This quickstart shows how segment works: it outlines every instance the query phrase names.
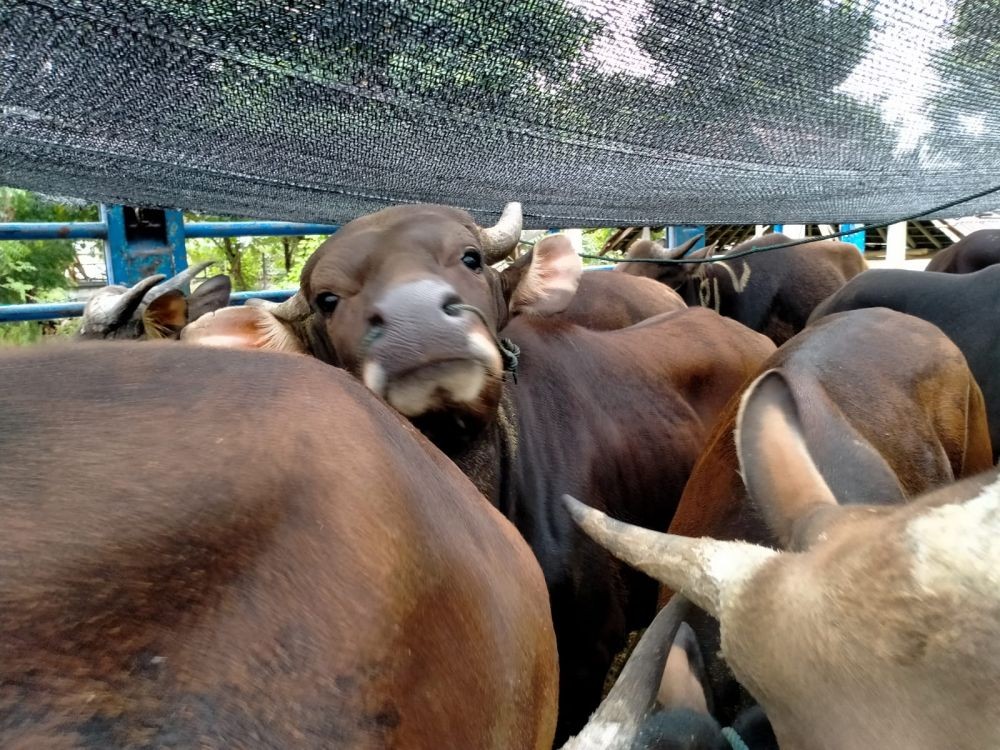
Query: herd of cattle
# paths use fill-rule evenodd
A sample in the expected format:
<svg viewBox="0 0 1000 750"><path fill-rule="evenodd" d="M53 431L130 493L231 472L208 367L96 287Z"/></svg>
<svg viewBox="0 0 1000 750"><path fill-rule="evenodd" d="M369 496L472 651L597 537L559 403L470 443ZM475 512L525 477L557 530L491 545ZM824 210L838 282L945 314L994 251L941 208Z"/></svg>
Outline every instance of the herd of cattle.
<svg viewBox="0 0 1000 750"><path fill-rule="evenodd" d="M1000 747L1000 503L1000 238L977 232L945 252L940 271L869 270L853 245L830 241L699 264L621 263L616 272L585 273L567 238L554 234L499 271L521 237L520 205L510 204L495 227L480 228L465 211L429 204L394 207L349 222L306 263L299 292L286 303L228 307L229 281L219 275L186 293L197 267L174 279L104 289L89 302L79 336L125 343L79 342L6 352L0 362L0 744L5 748L181 747L651 750L957 748ZM630 633L646 629L608 693L603 686ZM684 256L641 240L628 249L632 259ZM731 250L788 240L773 234Z"/></svg>

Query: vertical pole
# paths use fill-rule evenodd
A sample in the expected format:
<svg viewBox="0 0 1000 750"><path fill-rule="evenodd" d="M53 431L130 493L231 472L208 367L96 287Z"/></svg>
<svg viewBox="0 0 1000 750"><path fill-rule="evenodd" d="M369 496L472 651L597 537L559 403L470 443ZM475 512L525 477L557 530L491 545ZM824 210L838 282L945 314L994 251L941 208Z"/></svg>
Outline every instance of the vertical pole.
<svg viewBox="0 0 1000 750"><path fill-rule="evenodd" d="M640 233L640 239L645 240L651 240L651 227L642 227Z"/></svg>
<svg viewBox="0 0 1000 750"><path fill-rule="evenodd" d="M905 266L907 243L907 222L898 222L889 226L887 231L886 246L886 262L889 267L894 267L901 268Z"/></svg>
<svg viewBox="0 0 1000 750"><path fill-rule="evenodd" d="M779 231L791 239L804 239L806 236L806 225L802 224L783 224L781 231L776 227L775 232Z"/></svg>
<svg viewBox="0 0 1000 750"><path fill-rule="evenodd" d="M128 284L125 259L126 245L124 224L123 207L119 205L111 205L101 204L99 208L100 220L107 225L107 234L105 242L105 261L107 273L107 280L109 285L120 284Z"/></svg>
<svg viewBox="0 0 1000 750"><path fill-rule="evenodd" d="M187 267L183 214L178 209L145 209L141 211L120 205L108 205L102 204L100 208L101 219L107 226L105 259L109 283L130 286L143 278L155 274L174 275Z"/></svg>
<svg viewBox="0 0 1000 750"><path fill-rule="evenodd" d="M865 251L865 231L861 231L853 232L840 238L844 242L855 245L863 255ZM840 231L850 231L864 226L863 224L853 223L840 224Z"/></svg>
<svg viewBox="0 0 1000 750"><path fill-rule="evenodd" d="M704 235L706 230L705 226L701 225L675 225L667 227L667 232L666 243L668 247L676 247L698 234ZM703 235L691 249L693 251L705 247L705 238Z"/></svg>
<svg viewBox="0 0 1000 750"><path fill-rule="evenodd" d="M756 224L754 231L754 238L760 237L764 235L767 229L768 225Z"/></svg>

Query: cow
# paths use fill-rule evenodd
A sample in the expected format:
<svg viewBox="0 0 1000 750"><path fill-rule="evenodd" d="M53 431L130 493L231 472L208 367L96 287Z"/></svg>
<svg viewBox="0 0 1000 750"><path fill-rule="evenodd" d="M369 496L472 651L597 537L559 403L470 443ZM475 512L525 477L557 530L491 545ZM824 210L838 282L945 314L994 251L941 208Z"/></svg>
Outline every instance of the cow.
<svg viewBox="0 0 1000 750"><path fill-rule="evenodd" d="M882 502L905 503L907 499L991 467L992 452L982 395L960 350L934 326L911 316L884 309L869 309L834 315L806 329L777 350L762 367L781 372L799 404L804 436L813 459L841 502L855 504ZM734 436L740 399L735 396L722 414L690 476L669 529L672 534L787 546L792 540L774 536L754 510L739 470ZM747 707L747 697L739 688L726 665L717 659L719 633L715 621L696 611L689 618L704 646L716 712L722 720L732 720L737 712Z"/></svg>
<svg viewBox="0 0 1000 750"><path fill-rule="evenodd" d="M1000 320L1000 266L990 266L976 272L965 274L953 274L897 269L873 269L858 276L817 307L810 319L810 324L834 313L872 307L885 307L926 320L941 329L961 350L983 393L989 422L994 462L1000 458L1000 328L991 321Z"/></svg>
<svg viewBox="0 0 1000 750"><path fill-rule="evenodd" d="M687 304L675 291L653 280L635 276L609 273L600 269L582 273L577 291L568 307L557 315L559 319L594 330L615 330L627 327L656 315L686 308ZM520 274L530 266L533 255L531 251L521 256L505 270L503 277L510 286L516 286Z"/></svg>
<svg viewBox="0 0 1000 750"><path fill-rule="evenodd" d="M477 487L517 526L539 558L549 590L560 655L560 713L557 742L579 729L599 702L606 673L628 630L646 625L656 608L655 582L630 572L576 531L558 500L561 492L578 492L587 502L643 526L666 528L694 462L720 410L775 349L770 340L704 308L687 308L653 317L620 331L592 331L557 318L571 302L581 271L581 262L564 235L548 236L535 246L529 267L508 275L490 267L513 249L520 234L520 208L513 203L494 227L480 228L464 210L432 205L395 206L347 223L306 261L299 294L281 305L220 311L185 328L181 341L278 348L311 355L348 370L421 429L472 478Z"/></svg>
<svg viewBox="0 0 1000 750"><path fill-rule="evenodd" d="M1000 746L1000 670L1000 588L996 572L1000 567L1000 475L997 468L928 493L908 504L844 505L813 459L801 402L780 370L766 370L744 394L737 424L737 452L749 493L774 536L793 540L788 552L750 543L664 534L625 524L569 497L564 499L580 527L618 556L659 579L720 620L723 656L768 715L781 750L866 750L884 748L975 750ZM842 465L844 474L855 470L849 454Z"/></svg>
<svg viewBox="0 0 1000 750"><path fill-rule="evenodd" d="M557 687L555 643L544 580L532 553L514 528L437 449L396 413L344 372L305 357L188 347L169 342L84 343L7 351L0 360L0 742L3 748L125 747L292 748L479 748L548 750L554 733Z"/></svg>
<svg viewBox="0 0 1000 750"><path fill-rule="evenodd" d="M949 247L936 253L924 270L928 271L961 274L972 273L988 266L1000 263L1000 229L983 229L972 232Z"/></svg>
<svg viewBox="0 0 1000 750"><path fill-rule="evenodd" d="M738 258L727 259L725 255L713 263L665 264L622 262L615 269L620 272L655 279L676 290L688 304L709 307L769 337L779 346L803 328L816 305L866 268L866 263L855 246L838 241L826 240L805 245L766 251ZM640 240L630 245L627 259L650 258L680 259L683 255L682 247L667 252L650 240ZM739 243L727 255L731 255L756 247L764 248L793 241L779 232ZM694 260L712 257L713 247L706 247L686 256Z"/></svg>
<svg viewBox="0 0 1000 750"><path fill-rule="evenodd" d="M183 290L199 272L212 265L214 261L207 261L188 268L168 280L162 273L144 278L130 288L119 285L107 285L92 296L85 305L82 323L76 334L80 339L133 340L168 338L177 339L185 326L203 315L226 306L230 302L231 283L228 276L219 274L203 282L189 295Z"/></svg>

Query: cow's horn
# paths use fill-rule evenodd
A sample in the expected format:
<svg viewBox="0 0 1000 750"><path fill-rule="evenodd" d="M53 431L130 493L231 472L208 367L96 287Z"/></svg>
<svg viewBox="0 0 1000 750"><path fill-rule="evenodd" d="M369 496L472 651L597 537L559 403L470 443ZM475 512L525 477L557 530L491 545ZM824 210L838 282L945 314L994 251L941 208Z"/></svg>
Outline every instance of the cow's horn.
<svg viewBox="0 0 1000 750"><path fill-rule="evenodd" d="M657 694L667 657L676 634L689 608L689 602L680 595L674 595L667 606L660 611L640 639L611 690L581 732L563 746L563 750L627 750L633 746L633 742L645 719L655 710Z"/></svg>
<svg viewBox="0 0 1000 750"><path fill-rule="evenodd" d="M85 324L92 327L109 328L121 325L130 320L142 302L145 295L150 289L165 278L161 273L142 279L130 288L115 286L109 286L95 294L85 306L84 317Z"/></svg>
<svg viewBox="0 0 1000 750"><path fill-rule="evenodd" d="M690 238L680 245L665 252L665 257L671 259L678 259L684 256L704 235L701 233Z"/></svg>
<svg viewBox="0 0 1000 750"><path fill-rule="evenodd" d="M480 239L486 265L491 265L504 259L512 252L519 242L523 222L521 204L517 202L510 202L505 207L498 222L490 228L480 228Z"/></svg>
<svg viewBox="0 0 1000 750"><path fill-rule="evenodd" d="M181 289L189 283L198 273L216 263L211 260L196 264L185 269L176 275L151 288L144 296L142 301L144 305L148 305L156 299L168 292Z"/></svg>
<svg viewBox="0 0 1000 750"><path fill-rule="evenodd" d="M698 539L656 532L619 522L565 494L563 499L572 517L585 533L617 557L691 599L698 606L718 619L722 601L731 595L767 561L780 553L761 546L740 542L725 542L707 538Z"/></svg>
<svg viewBox="0 0 1000 750"><path fill-rule="evenodd" d="M285 302L277 303L262 299L253 299L247 300L247 306L263 308L280 320L287 322L294 322L303 320L311 314L311 309L300 289Z"/></svg>

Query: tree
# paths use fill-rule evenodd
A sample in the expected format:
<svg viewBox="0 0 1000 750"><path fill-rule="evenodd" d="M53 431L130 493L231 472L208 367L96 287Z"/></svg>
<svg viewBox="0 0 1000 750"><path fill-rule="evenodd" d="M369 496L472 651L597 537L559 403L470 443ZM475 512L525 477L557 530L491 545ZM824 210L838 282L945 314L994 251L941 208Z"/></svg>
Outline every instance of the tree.
<svg viewBox="0 0 1000 750"><path fill-rule="evenodd" d="M21 241L0 241L0 304L12 304L62 299L70 281L68 273L77 261L73 240ZM4 187L0 189L0 222L47 222L92 221L97 219L97 206L57 200L27 191ZM36 340L42 333L43 327L36 323L0 324L0 341L17 343Z"/></svg>

